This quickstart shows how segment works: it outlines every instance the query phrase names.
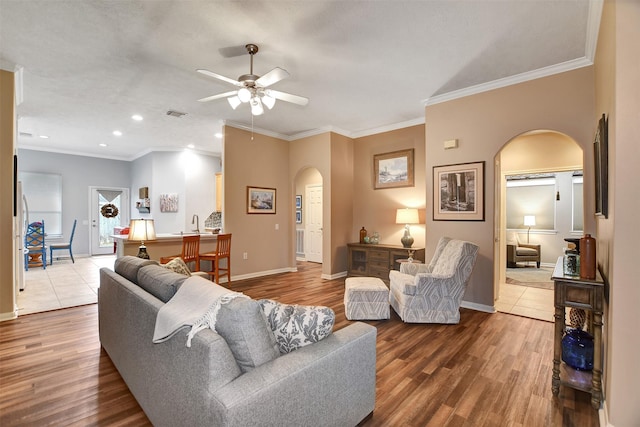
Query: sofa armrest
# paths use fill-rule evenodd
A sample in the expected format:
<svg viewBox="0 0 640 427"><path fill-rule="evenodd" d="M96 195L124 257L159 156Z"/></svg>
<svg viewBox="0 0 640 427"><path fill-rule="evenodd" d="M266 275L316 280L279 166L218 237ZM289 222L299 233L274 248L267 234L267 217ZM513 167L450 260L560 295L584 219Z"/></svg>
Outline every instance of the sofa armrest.
<svg viewBox="0 0 640 427"><path fill-rule="evenodd" d="M376 328L360 321L336 331L319 342L294 351L262 365L242 375L213 393L212 400L212 412L224 418L216 420L216 425L235 426L264 425L293 426L312 425L335 426L355 425L373 411L375 404L376 350Z"/></svg>

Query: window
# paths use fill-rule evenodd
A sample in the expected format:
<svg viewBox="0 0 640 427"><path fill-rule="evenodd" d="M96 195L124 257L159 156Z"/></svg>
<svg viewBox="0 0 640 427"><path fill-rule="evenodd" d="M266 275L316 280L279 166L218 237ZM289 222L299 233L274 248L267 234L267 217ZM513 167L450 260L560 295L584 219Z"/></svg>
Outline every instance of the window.
<svg viewBox="0 0 640 427"><path fill-rule="evenodd" d="M555 208L556 178L520 179L508 179L507 184L506 197L507 229L516 229L525 228L524 223L524 215L534 215L536 223L535 229L542 230L555 230Z"/></svg>
<svg viewBox="0 0 640 427"><path fill-rule="evenodd" d="M18 178L22 183L22 190L27 202L28 210L28 220L32 222L44 220L47 237L62 237L62 176L57 174L33 172L18 172Z"/></svg>

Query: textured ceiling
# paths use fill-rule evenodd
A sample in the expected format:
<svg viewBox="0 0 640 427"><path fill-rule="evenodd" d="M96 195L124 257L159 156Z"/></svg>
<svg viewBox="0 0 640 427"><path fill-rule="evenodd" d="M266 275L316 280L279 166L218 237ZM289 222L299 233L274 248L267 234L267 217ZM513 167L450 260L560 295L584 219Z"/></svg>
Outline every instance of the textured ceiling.
<svg viewBox="0 0 640 427"><path fill-rule="evenodd" d="M254 119L253 126L289 138L314 131L332 129L352 137L401 123L423 122L425 104L466 93L590 64L601 2L588 0L364 1L48 1L0 0L0 67L11 70L22 68L23 101L18 107L18 131L27 135L18 136L19 147L130 160L151 150L178 149L193 143L198 150L220 153L222 141L214 137L225 122L248 127L252 124L247 104L233 111L224 99L201 104L195 100L234 88L195 72L200 67L234 79L249 72L249 56L225 57L223 49L255 42L261 50L254 58L254 73L261 75L279 65L292 75L271 87L311 99L306 107L278 101L273 109ZM180 119L166 115L168 109L188 113ZM136 112L145 118L141 123L129 119ZM120 138L111 134L116 128L124 133Z"/></svg>

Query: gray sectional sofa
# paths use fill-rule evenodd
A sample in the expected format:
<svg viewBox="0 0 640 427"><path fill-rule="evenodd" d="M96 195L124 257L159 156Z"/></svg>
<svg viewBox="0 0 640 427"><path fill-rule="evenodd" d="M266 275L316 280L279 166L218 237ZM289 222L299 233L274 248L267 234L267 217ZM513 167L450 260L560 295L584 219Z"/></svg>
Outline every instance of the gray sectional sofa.
<svg viewBox="0 0 640 427"><path fill-rule="evenodd" d="M376 328L358 321L334 332L320 341L285 354L243 373L224 338L208 328L197 333L191 341L191 347L185 347L185 334L179 333L159 345L152 342L157 313L187 278L183 275L172 272L154 262L133 257L123 257L116 260L114 270L101 268L98 301L100 342L151 422L157 426L354 426L373 411L375 402Z"/></svg>

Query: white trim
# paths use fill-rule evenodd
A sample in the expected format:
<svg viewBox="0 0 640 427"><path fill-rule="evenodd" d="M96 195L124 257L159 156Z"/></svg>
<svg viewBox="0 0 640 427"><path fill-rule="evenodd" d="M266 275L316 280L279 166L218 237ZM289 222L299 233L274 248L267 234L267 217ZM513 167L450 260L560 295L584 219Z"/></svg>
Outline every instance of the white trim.
<svg viewBox="0 0 640 427"><path fill-rule="evenodd" d="M585 57L571 60L558 64L523 73L468 87L439 95L433 96L427 99L421 101L425 107L465 97L529 81L593 65L593 61Z"/></svg>
<svg viewBox="0 0 640 427"><path fill-rule="evenodd" d="M465 301L462 301L460 306L464 308L490 313L496 313L496 310L494 306L492 306Z"/></svg>
<svg viewBox="0 0 640 427"><path fill-rule="evenodd" d="M332 280L341 278L347 276L347 271L342 271L344 272L341 272L333 274L321 274L321 278L325 280Z"/></svg>
<svg viewBox="0 0 640 427"><path fill-rule="evenodd" d="M383 126L362 131L354 132L352 133L351 138L358 138L366 136L373 135L381 133L414 126L419 125L425 124L425 116L421 117L402 122L397 123Z"/></svg>
<svg viewBox="0 0 640 427"><path fill-rule="evenodd" d="M605 400L604 400L602 405L598 412L599 419L599 423L601 427L614 427L614 425L610 423L609 418L607 401Z"/></svg>
<svg viewBox="0 0 640 427"><path fill-rule="evenodd" d="M286 267L284 268L264 271L245 274L237 276L232 276L232 281L237 280L242 280L256 278L266 276L283 273L292 272L296 272L298 271L296 267Z"/></svg>
<svg viewBox="0 0 640 427"><path fill-rule="evenodd" d="M17 308L16 306L16 311L4 313L0 313L0 322L16 319L18 317L17 312Z"/></svg>
<svg viewBox="0 0 640 427"><path fill-rule="evenodd" d="M585 51L587 59L593 62L595 58L599 31L604 1L605 0L591 0L589 3Z"/></svg>

